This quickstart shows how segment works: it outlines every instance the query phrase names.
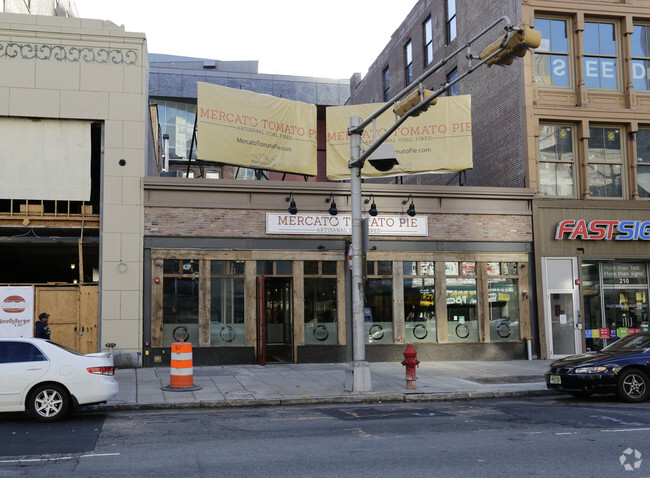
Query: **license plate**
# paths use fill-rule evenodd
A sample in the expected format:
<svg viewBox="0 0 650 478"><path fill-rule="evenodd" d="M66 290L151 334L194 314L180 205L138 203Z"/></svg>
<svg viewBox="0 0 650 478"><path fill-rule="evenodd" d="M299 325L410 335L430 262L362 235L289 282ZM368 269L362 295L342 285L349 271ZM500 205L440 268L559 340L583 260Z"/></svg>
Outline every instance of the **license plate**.
<svg viewBox="0 0 650 478"><path fill-rule="evenodd" d="M561 377L557 375L550 375L550 381L549 379L550 384L561 384Z"/></svg>

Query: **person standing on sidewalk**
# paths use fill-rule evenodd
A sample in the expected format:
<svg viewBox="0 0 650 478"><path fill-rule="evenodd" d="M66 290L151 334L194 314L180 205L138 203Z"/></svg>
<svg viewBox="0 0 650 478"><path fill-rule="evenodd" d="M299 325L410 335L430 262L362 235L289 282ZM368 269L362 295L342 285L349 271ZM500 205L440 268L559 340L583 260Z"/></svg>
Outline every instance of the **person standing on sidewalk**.
<svg viewBox="0 0 650 478"><path fill-rule="evenodd" d="M39 315L39 320L35 326L35 331L34 338L40 338L49 340L51 333L50 329L48 325L49 318L49 314L44 312Z"/></svg>

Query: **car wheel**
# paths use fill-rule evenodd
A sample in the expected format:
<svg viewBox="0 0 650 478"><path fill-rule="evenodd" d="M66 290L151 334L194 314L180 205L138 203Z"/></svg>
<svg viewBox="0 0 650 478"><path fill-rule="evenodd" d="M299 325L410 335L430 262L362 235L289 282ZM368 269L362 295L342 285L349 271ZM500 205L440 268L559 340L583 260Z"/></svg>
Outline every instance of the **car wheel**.
<svg viewBox="0 0 650 478"><path fill-rule="evenodd" d="M577 398L581 398L583 399L591 397L593 394L593 392L589 391L570 391L572 392L567 392L569 393L573 396Z"/></svg>
<svg viewBox="0 0 650 478"><path fill-rule="evenodd" d="M67 414L70 406L70 399L68 393L62 386L55 384L44 384L35 388L30 395L28 406L30 413L36 420L46 422L55 421L60 419Z"/></svg>
<svg viewBox="0 0 650 478"><path fill-rule="evenodd" d="M628 369L623 371L620 375L617 386L617 394L621 400L632 403L645 401L648 396L649 391L649 380L647 375L642 371L638 369Z"/></svg>

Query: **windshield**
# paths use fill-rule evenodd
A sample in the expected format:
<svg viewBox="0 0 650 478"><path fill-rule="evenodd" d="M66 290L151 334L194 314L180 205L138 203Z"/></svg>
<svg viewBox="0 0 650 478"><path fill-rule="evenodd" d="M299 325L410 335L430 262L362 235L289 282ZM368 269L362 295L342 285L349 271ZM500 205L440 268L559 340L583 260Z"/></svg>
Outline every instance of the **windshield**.
<svg viewBox="0 0 650 478"><path fill-rule="evenodd" d="M650 348L650 335L634 334L621 339L608 346L603 349L603 352L622 351L642 351Z"/></svg>

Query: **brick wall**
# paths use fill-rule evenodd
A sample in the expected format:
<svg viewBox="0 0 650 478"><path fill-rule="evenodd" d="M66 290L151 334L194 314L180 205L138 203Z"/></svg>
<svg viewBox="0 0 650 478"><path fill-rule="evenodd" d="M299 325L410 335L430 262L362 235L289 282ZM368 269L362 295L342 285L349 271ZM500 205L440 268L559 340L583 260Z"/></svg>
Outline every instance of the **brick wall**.
<svg viewBox="0 0 650 478"><path fill-rule="evenodd" d="M174 237L258 238L265 237L265 213L258 210L164 207L147 206L145 210L145 236ZM532 216L514 215L478 214L455 214L441 213L429 215L429 236L425 238L398 238L405 241L412 240L498 242L532 242ZM274 239L284 237L279 235L273 235ZM294 238L300 236L284 236Z"/></svg>
<svg viewBox="0 0 650 478"><path fill-rule="evenodd" d="M523 62L519 60L507 68L495 67L482 67L458 83L460 94L472 95L473 151L474 168L467 171L464 184L476 186L505 187L525 187L524 163L526 158L524 137ZM519 0L456 0L458 38L446 46L446 0L421 0L398 28L357 87L351 90L350 104L357 104L383 101L383 71L387 65L390 71L391 97L405 88L404 71L404 46L410 37L413 45L414 79L424 73L423 23L430 14L433 24L434 64L451 54L488 25L503 15L507 15L513 23L520 23L521 5ZM455 67L461 76L469 67L463 51L425 81L425 87L434 90L446 81L447 76ZM407 176L403 178L404 184L458 184L457 172L453 174ZM483 48L503 34L501 25L496 27L472 48L472 54L477 56ZM393 182L393 178L373 181Z"/></svg>

